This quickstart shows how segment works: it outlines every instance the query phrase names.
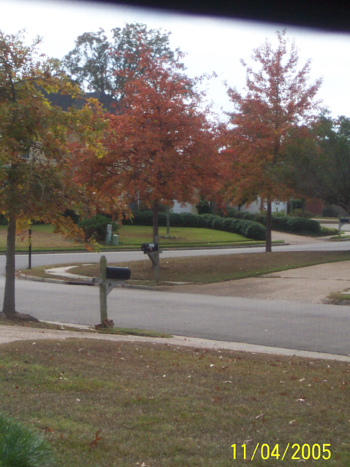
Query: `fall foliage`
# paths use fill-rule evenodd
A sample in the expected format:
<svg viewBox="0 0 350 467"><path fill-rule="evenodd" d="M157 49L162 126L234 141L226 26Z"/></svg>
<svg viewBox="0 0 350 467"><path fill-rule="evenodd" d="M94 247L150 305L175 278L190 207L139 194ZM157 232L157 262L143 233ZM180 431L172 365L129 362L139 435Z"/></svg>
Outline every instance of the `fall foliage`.
<svg viewBox="0 0 350 467"><path fill-rule="evenodd" d="M40 220L53 223L60 230L75 236L79 233L70 218L63 215L67 208L79 211L86 203L86 194L83 187L77 187L73 182L73 174L70 167L70 145L73 140L92 138L92 128L87 129L91 112L87 107L80 111L64 111L59 107L51 104L48 97L52 92L76 96L80 90L61 72L58 62L41 55L38 50L40 39L36 39L31 46L25 46L23 34L7 35L0 31L0 211L8 220L8 228L6 262L6 278L3 311L7 317L17 316L15 306L15 240L18 227L26 227L31 220Z"/></svg>
<svg viewBox="0 0 350 467"><path fill-rule="evenodd" d="M310 60L302 67L298 69L298 52L294 43L290 44L284 31L277 33L278 44L275 50L268 41L254 51L252 58L259 68L255 70L242 61L246 69L246 91L244 96L234 89L229 89L228 94L236 110L231 114L231 126L226 136L225 152L233 182L231 186L231 195L237 204L248 201L254 201L258 195L267 201L267 251L271 251L271 202L275 199L287 199L291 193L286 186L276 179L274 170L282 161L293 130L306 126L313 120L319 103L315 98L321 83L321 79L309 85Z"/></svg>
<svg viewBox="0 0 350 467"><path fill-rule="evenodd" d="M122 102L120 111L109 115L109 129L103 141L106 152L102 157L97 157L93 154L87 158L85 153L79 164L85 167L85 183L87 179L101 193L108 194L111 200L122 195L124 201L141 201L153 209L154 219L154 241L158 234L158 210L161 203L171 205L174 199L181 203L197 201L201 190L215 190L215 181L217 161L215 130L206 117L206 111L201 108L201 99L199 94L195 92L195 81L188 78L183 72L179 59L170 62L166 57L154 58L149 49L144 47L139 57L139 66L143 71L142 75L138 70L124 71L125 83L125 97Z"/></svg>

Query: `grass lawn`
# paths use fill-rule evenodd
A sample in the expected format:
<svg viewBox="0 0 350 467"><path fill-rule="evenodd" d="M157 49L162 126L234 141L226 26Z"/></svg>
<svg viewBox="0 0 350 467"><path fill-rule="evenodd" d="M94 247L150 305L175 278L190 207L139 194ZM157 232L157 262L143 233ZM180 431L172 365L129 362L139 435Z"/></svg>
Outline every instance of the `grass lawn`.
<svg viewBox="0 0 350 467"><path fill-rule="evenodd" d="M162 247L211 246L243 244L259 244L265 242L257 242L253 240L247 239L239 235L210 229L194 228L170 228L170 238L161 238L166 236L166 228L160 227L160 243ZM34 225L32 228L32 251L59 250L85 250L84 245L75 243L73 240L66 239L63 235L53 233L54 227L50 225ZM119 245L115 247L101 245L101 249L122 249L135 248L140 249L142 243L148 243L152 242L152 227L144 226L122 226L119 232ZM17 251L27 251L29 245L28 232L25 232L23 237L17 236L16 247ZM0 225L0 251L6 251L6 245L7 227Z"/></svg>
<svg viewBox="0 0 350 467"><path fill-rule="evenodd" d="M207 245L209 244L220 245L229 245L239 243L256 243L256 241L250 240L240 235L227 232L210 229L201 228L179 227L171 227L170 230L169 238L166 238L166 227L159 227L160 245L163 247ZM152 227L148 226L130 226L126 225L121 227L119 234L119 244L122 246L134 246L140 248L141 243L147 243L152 242Z"/></svg>
<svg viewBox="0 0 350 467"><path fill-rule="evenodd" d="M160 260L160 282L183 282L206 283L257 276L268 273L319 264L346 260L350 260L350 251L334 252L278 252L267 253L256 253L175 258L165 258ZM114 266L131 267L131 280L142 281L154 281L154 274L149 258L144 260L125 263L115 263ZM90 277L99 277L99 264L85 265L78 264L70 270L71 273L84 275ZM23 273L40 277L53 277L45 273L45 269L53 266L44 266L22 271Z"/></svg>
<svg viewBox="0 0 350 467"><path fill-rule="evenodd" d="M62 235L53 233L54 231L54 227L50 225L34 225L32 228L32 251L41 250L50 250L54 249L59 250L84 249L83 245L79 245L73 242L73 240L68 240ZM16 245L16 251L28 251L29 244L28 232L25 232L23 236L17 236ZM0 250L6 251L7 226L0 226Z"/></svg>
<svg viewBox="0 0 350 467"><path fill-rule="evenodd" d="M250 465L259 466L272 465L294 466L305 459L305 465L334 466L350 466L349 422L350 418L350 364L289 357L276 357L224 351L185 348L163 345L82 340L17 342L1 346L0 369L0 411L38 430L53 446L59 466L94 467L98 466L203 467L219 467ZM320 446L320 460L312 460L312 451L316 457L319 453L316 444ZM260 447L265 444L262 453L265 458L269 450L269 460L262 460ZM236 444L236 460L233 460L232 444ZM282 455L289 444L288 452L282 462ZM254 461L250 460L259 442ZM316 446L309 454L308 447ZM308 445L299 451L298 446Z"/></svg>

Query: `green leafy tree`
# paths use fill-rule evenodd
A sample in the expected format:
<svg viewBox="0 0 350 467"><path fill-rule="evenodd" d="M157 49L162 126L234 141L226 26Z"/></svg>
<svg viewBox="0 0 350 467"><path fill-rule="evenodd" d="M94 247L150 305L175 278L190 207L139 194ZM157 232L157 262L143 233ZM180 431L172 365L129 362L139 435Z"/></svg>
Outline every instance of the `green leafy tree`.
<svg viewBox="0 0 350 467"><path fill-rule="evenodd" d="M344 116L333 119L324 114L307 132L292 140L287 148L284 163L276 173L277 177L298 194L307 198L319 198L331 205L337 205L350 214L350 119Z"/></svg>
<svg viewBox="0 0 350 467"><path fill-rule="evenodd" d="M15 242L18 229L27 225L30 220L41 220L54 223L58 230L70 232L72 236L80 234L71 219L63 214L67 208L76 211L82 210L86 203L84 188L73 183L74 174L70 167L70 143L83 138L86 144L94 145L93 127L87 128L93 114L91 108L93 104L78 111L65 111L49 102L48 96L53 92L76 96L79 91L61 71L56 60L49 59L38 52L39 37L29 46L25 45L23 33L8 36L0 30L0 211L8 220L6 263L6 277L3 306L3 312L7 318L22 317L15 309Z"/></svg>
<svg viewBox="0 0 350 467"><path fill-rule="evenodd" d="M125 79L124 71L143 73L139 66L140 58L142 48L146 47L151 50L152 58L163 57L170 61L174 59L174 53L171 49L169 43L170 33L148 28L145 24L134 23L126 25L122 28L115 28L111 30L113 38L109 39L102 28L95 32L87 32L79 36L75 43L75 48L64 57L63 64L68 74L81 85L89 90L115 96L115 100L120 100L124 95Z"/></svg>

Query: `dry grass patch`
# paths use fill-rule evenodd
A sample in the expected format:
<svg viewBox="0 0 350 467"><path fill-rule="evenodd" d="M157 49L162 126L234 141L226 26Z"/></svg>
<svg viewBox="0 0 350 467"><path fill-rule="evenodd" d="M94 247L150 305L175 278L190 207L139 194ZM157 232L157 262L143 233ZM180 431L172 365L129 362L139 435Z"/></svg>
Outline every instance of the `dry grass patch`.
<svg viewBox="0 0 350 467"><path fill-rule="evenodd" d="M261 253L221 255L175 258L160 258L160 280L172 282L186 282L209 283L255 276L278 271L337 261L350 260L350 252L274 252L269 254ZM129 266L131 270L131 276L132 280L154 281L154 273L149 259L145 260L126 263L115 263L116 266ZM80 265L72 269L71 273L95 277L99 276L99 265L84 266Z"/></svg>
<svg viewBox="0 0 350 467"><path fill-rule="evenodd" d="M63 235L54 233L54 227L50 225L34 225L32 228L32 247L33 251L37 250L68 249L73 249L84 248L83 245L79 245L72 240L66 239ZM28 249L29 243L28 232L24 232L23 236L18 235L16 239L16 250L24 250ZM7 226L0 226L0 249L6 249Z"/></svg>
<svg viewBox="0 0 350 467"><path fill-rule="evenodd" d="M231 445L247 443L247 453L250 458L257 443L266 443L272 448L278 443L282 449L289 444L331 444L331 460L316 462L321 466L350 466L349 422L350 418L350 364L296 358L255 355L234 352L184 348L167 345L140 344L79 340L61 341L18 342L1 346L0 373L1 411L11 415L42 432L53 446L60 466L94 467L99 466L202 467L220 467L245 464L242 449L237 449L237 460L233 462ZM266 463L258 456L253 460L256 466L277 465L280 461ZM296 465L288 455L283 462L284 466Z"/></svg>

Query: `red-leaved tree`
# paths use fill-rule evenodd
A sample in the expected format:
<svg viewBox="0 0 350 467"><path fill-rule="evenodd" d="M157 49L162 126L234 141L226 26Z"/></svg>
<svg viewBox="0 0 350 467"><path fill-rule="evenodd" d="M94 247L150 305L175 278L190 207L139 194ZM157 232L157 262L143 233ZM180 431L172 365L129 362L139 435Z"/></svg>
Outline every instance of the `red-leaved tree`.
<svg viewBox="0 0 350 467"><path fill-rule="evenodd" d="M215 166L218 155L215 130L207 118L207 111L203 108L200 94L195 91L196 80L192 80L185 75L179 59L170 61L165 57L156 58L144 47L136 70L126 72L125 97L117 111L109 116L110 127L102 143L106 153L99 158L93 153L89 159L83 154L84 160L77 162L85 166L85 176L94 188L112 200L121 196L124 202L141 201L153 210L153 240L158 236L158 212L161 203L169 204L176 200L181 203L198 201L201 193L215 190L215 180L219 179Z"/></svg>
<svg viewBox="0 0 350 467"><path fill-rule="evenodd" d="M294 43L290 44L284 32L277 32L278 46L274 49L268 40L262 46L254 50L252 58L257 65L256 71L242 62L246 69L246 90L244 95L233 89L229 89L229 96L235 108L231 116L231 125L226 134L225 147L225 154L229 168L228 173L232 173L231 190L226 190L233 198L235 203L252 202L259 196L267 203L267 232L266 251L271 251L271 204L274 199L282 200L287 199L291 193L275 176L275 167L282 163L286 148L290 141L290 136L297 133L298 128L306 127L314 118L319 102L315 98L321 83L321 79L309 85L310 60L302 68L298 67L298 52Z"/></svg>

